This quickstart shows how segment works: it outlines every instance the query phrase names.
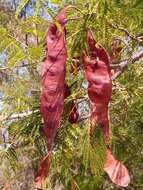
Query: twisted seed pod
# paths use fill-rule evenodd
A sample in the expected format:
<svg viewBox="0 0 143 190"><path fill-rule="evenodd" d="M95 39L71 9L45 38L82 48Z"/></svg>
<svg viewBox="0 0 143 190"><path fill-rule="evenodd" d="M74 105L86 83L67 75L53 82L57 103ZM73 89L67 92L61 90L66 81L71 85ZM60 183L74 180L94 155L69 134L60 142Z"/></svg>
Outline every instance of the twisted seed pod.
<svg viewBox="0 0 143 190"><path fill-rule="evenodd" d="M91 31L87 31L87 41L89 48L89 52L83 54L83 63L84 65L86 78L88 82L88 95L91 101L92 107L91 120L94 126L92 127L95 127L97 123L98 124L102 127L105 138L108 141L110 138L109 122L108 115L108 106L111 99L112 89L112 85L111 76L109 56L106 50L102 47L97 47L96 42ZM107 159L104 168L104 170L108 175L113 183L114 183L118 186L120 186L125 187L129 185L130 179L128 172L128 171L124 165L119 161L114 158L110 149L108 149L107 152Z"/></svg>
<svg viewBox="0 0 143 190"><path fill-rule="evenodd" d="M62 116L64 106L65 80L66 68L65 70L67 56L66 41L66 35L65 23L67 22L66 18L65 13L71 6L66 6L63 10L59 12L55 19L55 22L50 24L49 30L47 34L47 52L46 59L42 67L42 82L41 105L41 111L44 121L44 128L43 126L44 133L46 137L47 143L48 153L42 161L40 165L39 170L35 178L35 187L41 189L43 185L45 179L49 171L51 160L52 144L53 146L54 139L58 129L60 126L61 114Z"/></svg>

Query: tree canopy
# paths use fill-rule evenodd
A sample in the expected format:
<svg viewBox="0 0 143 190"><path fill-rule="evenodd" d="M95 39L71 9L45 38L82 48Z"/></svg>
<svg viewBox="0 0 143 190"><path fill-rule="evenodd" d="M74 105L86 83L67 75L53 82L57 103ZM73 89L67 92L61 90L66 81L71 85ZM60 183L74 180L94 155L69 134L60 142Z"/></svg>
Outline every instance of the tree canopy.
<svg viewBox="0 0 143 190"><path fill-rule="evenodd" d="M130 174L131 182L127 188L128 190L143 189L143 173L142 169L143 159L142 151L143 147L143 88L142 84L143 80L143 66L142 62L143 52L143 5L142 0L130 1L132 0L90 0L86 1L78 0L23 0L19 1L13 1L15 5L5 8L0 3L0 92L0 129L2 132L2 137L0 140L0 158L1 168L6 180L2 185L1 188L5 189L14 183L19 184L21 180L20 176L25 172L26 168L32 167L35 175L39 161L47 151L42 129L43 121L41 116L39 99L41 91L40 73L40 69L46 54L46 36L49 25L54 19L60 9L67 5L71 4L75 6L76 10L71 10L66 14L69 21L66 26L67 30L67 41L68 59L66 65L66 82L71 88L71 95L65 101L65 110L62 119L61 126L56 137L53 150L52 167L45 185L45 189L52 189L56 188L68 190L90 190L99 189L114 190L121 189L112 184L102 169L105 158L105 143L101 131L97 129L94 135L94 146L91 146L89 139L89 117L90 111L89 100L87 96L87 86L84 75L83 66L78 64L81 60L81 54L86 49L85 36L87 28L92 30L96 39L99 44L107 49L111 58L111 62L113 86L112 100L109 108L110 122L110 126L112 130L112 140L111 144L113 151L117 158L127 165ZM74 124L69 123L68 118L68 103L74 98L80 112L80 117L78 123ZM74 69L74 76L70 69ZM32 189L33 187L26 187Z"/></svg>

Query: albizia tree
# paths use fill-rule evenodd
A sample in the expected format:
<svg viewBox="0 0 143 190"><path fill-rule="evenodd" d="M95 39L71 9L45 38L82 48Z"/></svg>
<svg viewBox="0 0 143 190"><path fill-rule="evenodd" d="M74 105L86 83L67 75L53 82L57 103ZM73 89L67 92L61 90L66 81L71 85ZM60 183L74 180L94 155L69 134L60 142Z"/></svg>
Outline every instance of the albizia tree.
<svg viewBox="0 0 143 190"><path fill-rule="evenodd" d="M143 67L141 62L143 55L143 37L142 33L143 17L142 12L143 6L141 1L134 2L125 0L121 1L96 0L84 2L80 0L76 1L51 1L41 0L33 1L28 0L26 1L21 1L16 13L16 18L11 22L2 24L0 28L0 39L1 63L0 67L1 85L1 98L2 102L1 115L1 120L2 136L0 153L1 163L6 165L3 170L4 174L7 175L7 182L3 184L3 188L5 188L16 180L18 181L19 174L23 175L25 169L32 166L35 174L35 183L32 188L54 189L56 188L68 190L103 189L109 190L118 189L125 187L129 190L136 189L142 189L143 185L142 180L143 173L142 168L143 161L142 152L143 147L142 142L143 138L142 133L142 93Z"/></svg>

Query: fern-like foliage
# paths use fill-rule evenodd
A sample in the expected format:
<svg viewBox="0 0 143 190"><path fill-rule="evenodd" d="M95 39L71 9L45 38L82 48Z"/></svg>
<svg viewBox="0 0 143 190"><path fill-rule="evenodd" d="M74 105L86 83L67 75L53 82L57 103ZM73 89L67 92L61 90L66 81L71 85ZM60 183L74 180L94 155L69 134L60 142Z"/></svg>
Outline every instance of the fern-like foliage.
<svg viewBox="0 0 143 190"><path fill-rule="evenodd" d="M0 122L1 126L8 129L9 134L8 143L1 140L1 144L4 144L0 150L0 155L2 167L6 161L7 171L10 165L14 172L18 174L21 169L25 168L25 164L22 158L30 161L30 165L34 165L35 170L38 166L39 161L47 152L42 130L43 124L39 109L40 85L39 71L45 55L45 49L46 35L49 24L55 16L60 8L68 4L72 4L76 6L78 10L70 11L67 14L70 19L67 25L67 48L68 52L67 69L67 76L66 80L71 89L72 94L65 100L65 110L63 114L63 119L54 144L51 170L45 186L45 190L54 188L57 184L67 190L73 190L118 189L110 184L103 173L103 166L106 159L106 145L99 125L90 133L91 128L89 119L79 119L79 123L75 125L71 125L68 120L68 110L69 104L72 99L76 99L80 112L86 115L90 112L89 101L87 97L86 85L81 58L82 51L89 49L85 42L85 32L88 27L93 30L97 42L104 46L111 54L113 42L117 39L121 39L122 52L116 58L117 62L123 59L129 59L132 53L142 47L142 43L135 40L137 36L142 36L142 26L143 22L142 11L142 1L137 0L135 1L119 0L115 1L103 0L89 0L84 2L81 0L65 0L61 1L51 0L39 0L35 1L29 0L21 0L16 13L16 20L13 14L13 20L1 23L0 30L0 55L4 55L6 59L0 58L0 91L2 106L0 113L2 115L10 116L14 113L18 114L32 111L23 118L18 117L13 120L6 119ZM129 169L133 179L131 184L128 189L142 189L143 185L142 181L142 164L143 160L142 153L142 142L143 138L142 134L142 112L143 108L142 103L142 89L143 71L142 64L138 63L130 66L128 70L120 79L113 83L113 95L110 107L110 114L113 140L112 145L113 151L117 158L125 162ZM73 75L71 71L76 60L80 61L80 68L78 74ZM0 14L1 20L6 18ZM121 29L126 29L128 33ZM12 171L12 176L16 175ZM29 9L33 10L29 13Z"/></svg>
<svg viewBox="0 0 143 190"><path fill-rule="evenodd" d="M85 136L83 136L84 141L83 142L83 147L82 151L83 155L83 165L85 166L85 170L86 169L90 168L91 172L97 177L98 177L102 176L104 164L106 160L106 144L104 140L104 136L103 135L102 130L99 126L95 127L91 132L91 126L88 126L88 128L85 134Z"/></svg>

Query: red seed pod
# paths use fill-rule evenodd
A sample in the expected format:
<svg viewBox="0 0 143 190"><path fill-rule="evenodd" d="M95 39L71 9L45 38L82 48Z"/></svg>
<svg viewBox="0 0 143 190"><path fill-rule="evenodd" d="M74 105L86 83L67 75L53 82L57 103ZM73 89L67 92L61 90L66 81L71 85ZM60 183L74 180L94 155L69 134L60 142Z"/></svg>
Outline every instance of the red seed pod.
<svg viewBox="0 0 143 190"><path fill-rule="evenodd" d="M96 42L93 37L92 31L88 31L87 34L87 40L89 48L89 52L90 56L84 53L83 56L83 60L85 71L86 78L88 82L88 95L91 101L92 105L92 109L91 118L101 125L103 131L106 138L109 139L110 135L109 127L108 110L108 105L110 101L111 97L112 89L112 84L110 70L109 61L109 57L107 53L104 48L100 47L96 47Z"/></svg>
<svg viewBox="0 0 143 190"><path fill-rule="evenodd" d="M71 110L69 114L69 121L72 125L73 124L77 123L79 116L78 109L74 101L72 101L71 104L71 109L69 110Z"/></svg>
<svg viewBox="0 0 143 190"><path fill-rule="evenodd" d="M112 92L112 85L111 76L109 56L106 50L102 47L101 46L97 47L96 42L91 31L87 31L87 41L89 48L89 55L88 55L84 53L83 56L83 63L84 65L86 78L88 82L88 95L91 101L92 107L91 120L95 121L92 123L98 123L102 127L104 135L107 141L110 139L109 121L108 116L108 105L110 101ZM107 151L107 160L104 167L104 171L106 171L112 182L119 186L125 187L129 185L130 179L128 172L126 168L121 162L116 160L109 149Z"/></svg>
<svg viewBox="0 0 143 190"><path fill-rule="evenodd" d="M107 160L104 166L104 170L106 171L110 178L112 182L118 185L119 186L123 187L127 187L130 182L130 179L129 174L127 169L120 161L116 160L112 154L111 150L108 150L107 153Z"/></svg>
<svg viewBox="0 0 143 190"><path fill-rule="evenodd" d="M65 24L67 21L65 15L66 10L72 6L67 6L61 11L59 13L55 18L55 22L50 24L49 30L47 34L47 52L46 59L42 67L42 82L41 105L41 111L44 121L44 125L43 129L47 140L48 153L47 155L43 160L40 165L40 167L35 179L35 187L41 189L44 181L49 171L51 159L52 146L54 141L55 136L60 125L61 116L63 112L64 106L65 81L66 68L65 70L67 55L66 45L65 32Z"/></svg>

